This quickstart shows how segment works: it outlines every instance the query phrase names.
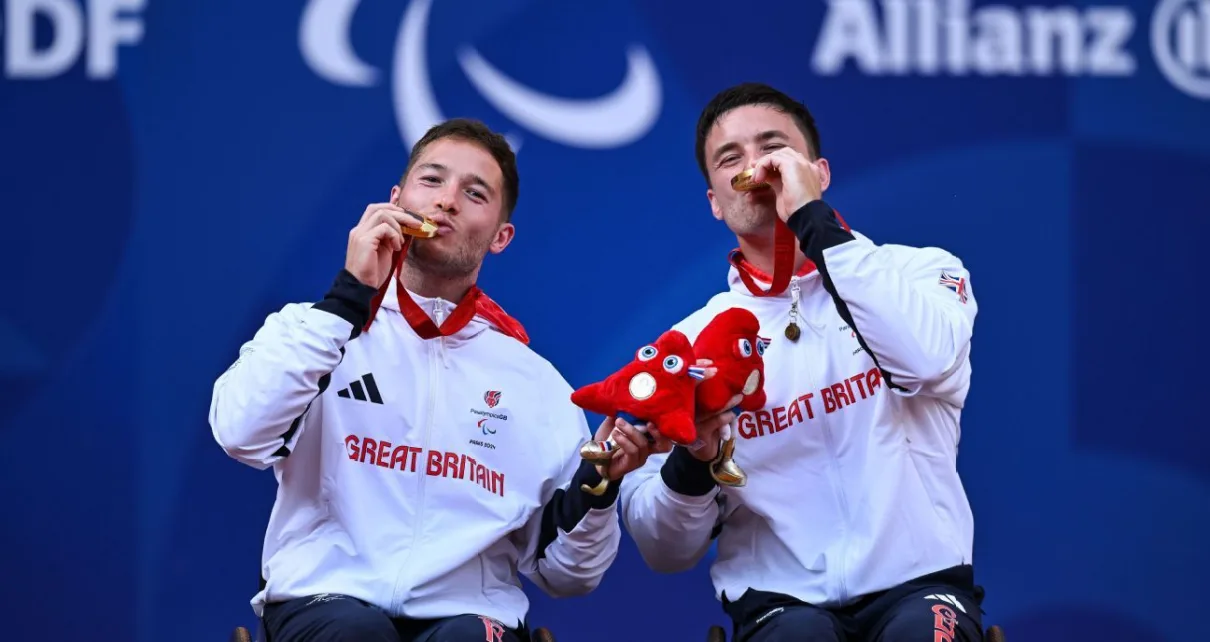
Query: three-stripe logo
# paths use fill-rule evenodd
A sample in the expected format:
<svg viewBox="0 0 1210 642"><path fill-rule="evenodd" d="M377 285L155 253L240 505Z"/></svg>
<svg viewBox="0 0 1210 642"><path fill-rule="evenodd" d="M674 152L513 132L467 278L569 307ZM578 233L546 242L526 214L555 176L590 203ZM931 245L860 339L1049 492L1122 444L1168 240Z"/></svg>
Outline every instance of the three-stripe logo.
<svg viewBox="0 0 1210 642"><path fill-rule="evenodd" d="M349 384L347 388L342 389L337 392L337 396L343 398L352 398L361 401L367 401L377 404L383 404L383 400L372 374L368 373Z"/></svg>
<svg viewBox="0 0 1210 642"><path fill-rule="evenodd" d="M959 609L964 613L968 612L959 600L953 594L931 594L933 595L928 595L923 599L930 600L935 600L947 603Z"/></svg>

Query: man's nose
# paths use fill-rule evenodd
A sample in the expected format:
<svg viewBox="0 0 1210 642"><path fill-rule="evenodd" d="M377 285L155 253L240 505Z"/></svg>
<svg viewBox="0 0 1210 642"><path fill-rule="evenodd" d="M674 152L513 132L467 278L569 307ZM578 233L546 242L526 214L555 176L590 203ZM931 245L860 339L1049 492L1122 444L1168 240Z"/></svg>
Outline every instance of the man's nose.
<svg viewBox="0 0 1210 642"><path fill-rule="evenodd" d="M436 197L434 204L435 208L443 212L452 214L456 212L456 197L452 188L447 188L439 193Z"/></svg>
<svg viewBox="0 0 1210 642"><path fill-rule="evenodd" d="M744 150L742 156L743 162L743 166L747 168L751 167L764 155L758 146L753 146Z"/></svg>

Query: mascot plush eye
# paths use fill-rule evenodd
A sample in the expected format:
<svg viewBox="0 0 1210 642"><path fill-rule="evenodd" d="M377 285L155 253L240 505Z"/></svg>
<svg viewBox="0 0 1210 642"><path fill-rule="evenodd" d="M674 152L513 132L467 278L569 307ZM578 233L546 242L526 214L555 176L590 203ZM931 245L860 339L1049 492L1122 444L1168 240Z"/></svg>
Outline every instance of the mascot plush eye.
<svg viewBox="0 0 1210 642"><path fill-rule="evenodd" d="M682 359L679 356L671 355L664 360L663 365L664 369L670 373L675 374L680 372L684 364Z"/></svg>
<svg viewBox="0 0 1210 642"><path fill-rule="evenodd" d="M746 338L742 338L738 340L737 345L738 355L742 358L751 357L753 349L752 343Z"/></svg>
<svg viewBox="0 0 1210 642"><path fill-rule="evenodd" d="M654 346L648 345L639 349L637 353L637 358L641 361L648 361L657 356L658 352Z"/></svg>
<svg viewBox="0 0 1210 642"><path fill-rule="evenodd" d="M766 341L760 340L756 341L756 347L758 355L763 356L768 345Z"/></svg>

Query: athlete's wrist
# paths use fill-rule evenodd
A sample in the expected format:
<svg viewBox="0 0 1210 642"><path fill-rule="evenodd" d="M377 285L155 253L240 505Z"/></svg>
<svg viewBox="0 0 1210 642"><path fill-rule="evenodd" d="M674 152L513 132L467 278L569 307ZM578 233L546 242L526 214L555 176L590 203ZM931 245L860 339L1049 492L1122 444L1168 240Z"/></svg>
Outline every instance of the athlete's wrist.
<svg viewBox="0 0 1210 642"><path fill-rule="evenodd" d="M314 304L314 308L337 316L353 324L352 337L356 337L368 321L373 298L377 293L377 289L361 283L347 270L341 269L330 288L322 300Z"/></svg>
<svg viewBox="0 0 1210 642"><path fill-rule="evenodd" d="M675 446L661 469L661 476L666 486L671 490L682 495L699 496L707 494L718 485L711 474L709 460L701 460L686 447Z"/></svg>

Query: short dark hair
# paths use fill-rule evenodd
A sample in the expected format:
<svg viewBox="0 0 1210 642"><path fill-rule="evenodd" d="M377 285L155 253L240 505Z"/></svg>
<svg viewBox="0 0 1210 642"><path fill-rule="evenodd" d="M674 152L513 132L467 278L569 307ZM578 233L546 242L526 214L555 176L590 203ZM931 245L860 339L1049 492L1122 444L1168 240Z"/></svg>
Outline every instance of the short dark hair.
<svg viewBox="0 0 1210 642"><path fill-rule="evenodd" d="M519 196L519 176L516 163L516 155L504 136L493 131L480 121L467 118L454 118L433 126L413 145L407 167L400 181L402 186L416 161L429 144L442 139L452 138L478 144L493 157L500 169L503 179L503 212L505 221L510 221Z"/></svg>
<svg viewBox="0 0 1210 642"><path fill-rule="evenodd" d="M816 160L822 155L819 133L813 116L803 103L766 84L750 82L728 87L715 95L702 111L697 124L695 154L700 169L709 184L705 147L707 137L718 119L731 110L748 105L764 105L789 115L795 122L809 144L809 155Z"/></svg>

